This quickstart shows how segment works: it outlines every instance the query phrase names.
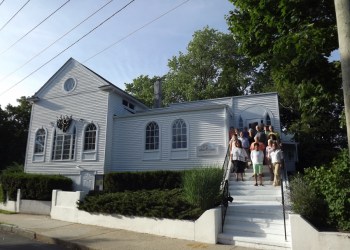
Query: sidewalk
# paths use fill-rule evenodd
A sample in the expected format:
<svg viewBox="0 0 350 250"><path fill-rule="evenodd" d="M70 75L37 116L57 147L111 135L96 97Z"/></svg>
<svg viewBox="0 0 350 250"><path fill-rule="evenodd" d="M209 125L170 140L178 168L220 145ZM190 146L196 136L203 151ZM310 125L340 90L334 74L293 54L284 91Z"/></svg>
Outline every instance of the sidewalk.
<svg viewBox="0 0 350 250"><path fill-rule="evenodd" d="M86 250L94 249L113 250L111 249L132 250L136 249L159 250L205 249L210 250L250 250L247 248L230 245L216 245L191 241L170 238L122 230L80 224L56 220L52 219L48 216L21 214L0 214L0 230L11 231L18 234L44 242L64 245L70 248Z"/></svg>

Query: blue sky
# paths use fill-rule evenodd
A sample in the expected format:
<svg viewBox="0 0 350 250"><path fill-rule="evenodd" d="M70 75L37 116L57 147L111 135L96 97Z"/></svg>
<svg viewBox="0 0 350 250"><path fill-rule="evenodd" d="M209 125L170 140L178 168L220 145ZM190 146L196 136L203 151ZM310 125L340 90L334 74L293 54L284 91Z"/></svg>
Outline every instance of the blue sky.
<svg viewBox="0 0 350 250"><path fill-rule="evenodd" d="M5 0L0 6L0 105L4 109L7 104L17 105L16 99L22 96L32 96L71 56L124 90L126 84L141 75L147 75L152 76L165 74L168 70L167 61L181 52L186 52L186 48L196 30L200 30L207 26L226 33L228 29L225 17L234 6L227 0L153 0L114 0L99 12L65 36L65 34L102 6L106 4L111 0L48 0ZM89 34L85 35L130 2L131 3ZM65 5L40 25L32 29L62 5Z"/></svg>

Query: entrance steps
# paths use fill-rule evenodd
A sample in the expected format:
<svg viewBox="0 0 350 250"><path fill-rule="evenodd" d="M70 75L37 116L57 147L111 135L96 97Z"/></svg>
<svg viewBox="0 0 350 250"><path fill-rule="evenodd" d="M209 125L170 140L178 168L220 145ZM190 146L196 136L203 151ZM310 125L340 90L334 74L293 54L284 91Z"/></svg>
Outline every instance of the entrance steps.
<svg viewBox="0 0 350 250"><path fill-rule="evenodd" d="M288 212L285 213L286 223L286 237L285 235L283 211L281 190L281 186L274 187L270 179L270 174L267 166L264 166L264 173L263 182L264 186L254 186L255 181L252 175L252 169L247 169L244 177L245 181L236 181L234 174L230 174L229 185L229 191L234 200L228 206L224 223L223 232L218 235L218 243L234 245L259 249L291 249L291 236Z"/></svg>

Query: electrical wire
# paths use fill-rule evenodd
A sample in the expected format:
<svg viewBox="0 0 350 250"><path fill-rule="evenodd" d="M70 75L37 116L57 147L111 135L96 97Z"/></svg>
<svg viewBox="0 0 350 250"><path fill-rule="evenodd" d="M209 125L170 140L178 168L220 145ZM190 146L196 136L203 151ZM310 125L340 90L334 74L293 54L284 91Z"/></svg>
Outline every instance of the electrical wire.
<svg viewBox="0 0 350 250"><path fill-rule="evenodd" d="M117 41L108 46L104 49L95 54L87 59L82 62L84 63L90 60L96 56L100 54L109 49L115 45L121 42L147 26L151 24L164 16L178 8L186 3L190 1L191 0L187 0L183 2L169 10L161 15L145 24L139 28L130 33Z"/></svg>
<svg viewBox="0 0 350 250"><path fill-rule="evenodd" d="M1 55L7 51L15 45L25 37L29 34L35 29L43 23L48 19L54 14L58 11L69 2L71 1L69 0L68 0L58 8L43 20L29 31L20 38L6 49L4 51L0 52L0 56Z"/></svg>
<svg viewBox="0 0 350 250"><path fill-rule="evenodd" d="M106 22L119 13L136 0L132 0L124 6L122 8L115 12L110 16L87 33L81 37L76 41L64 49L56 55L47 61L39 67L33 71L16 83L11 86L11 87L0 93L0 97L1 96L19 84L36 72L42 68L60 55L67 50L73 46L101 26Z"/></svg>
<svg viewBox="0 0 350 250"><path fill-rule="evenodd" d="M0 7L4 2L5 0L2 0L0 4Z"/></svg>
<svg viewBox="0 0 350 250"><path fill-rule="evenodd" d="M0 79L0 83L1 82L16 72L24 67L28 64L33 60L44 52L51 47L60 40L66 36L86 21L104 8L109 4L115 0L111 0L105 4L101 7L95 11L83 20L68 31L64 34L49 45L42 50L36 54L31 58L19 67L14 70L2 78Z"/></svg>
<svg viewBox="0 0 350 250"><path fill-rule="evenodd" d="M9 23L21 10L31 1L29 0L14 14L0 29L0 32L6 25L7 27L8 22Z"/></svg>

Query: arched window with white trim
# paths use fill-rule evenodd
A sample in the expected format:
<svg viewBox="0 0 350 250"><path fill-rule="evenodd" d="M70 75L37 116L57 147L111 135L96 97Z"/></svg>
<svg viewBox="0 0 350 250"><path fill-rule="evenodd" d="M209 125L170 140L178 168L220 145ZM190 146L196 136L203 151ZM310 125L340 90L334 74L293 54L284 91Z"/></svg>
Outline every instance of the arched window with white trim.
<svg viewBox="0 0 350 250"><path fill-rule="evenodd" d="M44 152L46 136L46 132L45 129L41 128L42 129L38 129L35 135L35 139L34 154L43 154Z"/></svg>
<svg viewBox="0 0 350 250"><path fill-rule="evenodd" d="M95 124L91 123L87 125L84 132L84 151L92 151L96 150L96 144L97 132L97 128Z"/></svg>
<svg viewBox="0 0 350 250"><path fill-rule="evenodd" d="M243 120L241 116L239 116L239 118L238 127L240 131L243 131L243 126L244 128L243 124Z"/></svg>
<svg viewBox="0 0 350 250"><path fill-rule="evenodd" d="M145 148L145 150L158 150L159 148L159 127L157 123L153 121L149 123L148 123L146 127Z"/></svg>
<svg viewBox="0 0 350 250"><path fill-rule="evenodd" d="M182 119L178 119L174 121L172 128L172 149L186 149L187 147L187 126L184 120Z"/></svg>
<svg viewBox="0 0 350 250"><path fill-rule="evenodd" d="M266 124L267 125L271 125L271 119L268 113L267 113L265 118Z"/></svg>

